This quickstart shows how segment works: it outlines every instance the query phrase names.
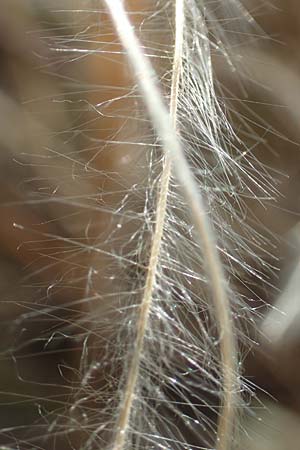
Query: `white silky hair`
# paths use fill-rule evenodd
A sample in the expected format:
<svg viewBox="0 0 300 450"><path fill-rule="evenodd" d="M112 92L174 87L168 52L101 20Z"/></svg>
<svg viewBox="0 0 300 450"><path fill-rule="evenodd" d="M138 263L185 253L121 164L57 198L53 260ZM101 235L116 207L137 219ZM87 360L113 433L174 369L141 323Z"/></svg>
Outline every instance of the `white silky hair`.
<svg viewBox="0 0 300 450"><path fill-rule="evenodd" d="M224 91L214 67L215 58L233 72L240 42L239 31L251 37L251 29L258 31L248 11L239 1L173 0L123 1L119 0L83 1L48 2L47 8L54 18L53 37L49 44L55 67L63 68L61 92L50 101L65 106L71 118L67 129L55 133L55 148L47 141L39 153L46 161L53 159L60 167L56 175L56 165L51 166L49 180L54 187L49 198L36 198L31 202L48 204L52 215L56 213L65 233L60 234L44 232L43 237L64 243L66 257L53 255L66 265L62 279L74 279L73 266L80 269L79 279L83 286L77 299L71 293L62 306L75 312L63 327L61 333L70 334L78 344L78 366L69 369L73 377L69 398L62 409L51 413L46 436L70 436L70 447L83 450L204 449L233 450L238 444L239 416L243 410L243 397L252 394L242 376L239 348L247 339L245 331L252 320L251 309L245 306L238 285L245 272L263 279L258 269L251 266L257 248L266 246L266 238L246 219L249 199L259 202L274 197L276 191L266 168L260 165L247 146L235 133L237 119L226 106ZM122 75L114 86L106 73L109 64ZM50 306L30 316L55 314ZM92 81L84 78L82 66L92 72ZM28 155L29 164L38 168L35 155ZM46 338L47 345L54 339L50 331ZM263 264L263 257L256 255L256 263ZM66 29L65 34L57 34L60 26ZM41 11L46 6L36 2Z"/></svg>

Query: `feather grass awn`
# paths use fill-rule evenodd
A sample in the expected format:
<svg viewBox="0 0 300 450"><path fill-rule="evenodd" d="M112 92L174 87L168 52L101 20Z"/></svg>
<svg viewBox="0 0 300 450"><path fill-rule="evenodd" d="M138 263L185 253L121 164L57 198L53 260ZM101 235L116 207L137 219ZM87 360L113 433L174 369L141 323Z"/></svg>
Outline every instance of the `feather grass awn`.
<svg viewBox="0 0 300 450"><path fill-rule="evenodd" d="M163 231L167 201L170 176L173 168L191 212L191 217L198 237L200 241L210 283L220 335L220 347L222 363L223 387L223 407L219 418L218 435L218 450L226 450L230 448L235 419L237 400L238 385L236 345L232 320L230 301L227 294L228 289L212 226L208 217L204 201L187 161L176 129L177 101L180 83L184 27L184 0L176 0L176 31L172 81L170 111L165 105L160 93L154 71L149 61L143 53L131 25L121 0L105 0L123 45L126 50L144 99L151 120L164 149L165 157L156 213L156 225L153 237L144 293L141 303L137 326L136 340L128 374L127 382L123 399L120 409L115 440L112 446L113 450L121 450L125 448L132 410L134 404L135 390L139 373L140 361L143 350L144 337L153 300L153 291Z"/></svg>

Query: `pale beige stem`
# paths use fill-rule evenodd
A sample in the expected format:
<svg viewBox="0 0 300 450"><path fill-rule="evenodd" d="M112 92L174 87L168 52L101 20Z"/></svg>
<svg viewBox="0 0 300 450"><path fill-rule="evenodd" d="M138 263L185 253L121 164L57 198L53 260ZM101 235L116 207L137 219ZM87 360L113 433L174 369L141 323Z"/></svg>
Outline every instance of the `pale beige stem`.
<svg viewBox="0 0 300 450"><path fill-rule="evenodd" d="M165 157L163 171L161 176L160 189L158 195L156 215L156 223L152 241L151 250L144 292L140 307L140 311L137 324L137 336L133 355L128 374L127 383L123 402L117 426L117 433L114 444L113 450L122 450L126 441L126 437L129 426L130 419L140 367L140 363L142 355L145 335L152 304L160 252L167 207L167 201L171 171L171 159L170 154L166 154ZM183 0L176 1L177 8L176 19L177 26L176 27L175 50L173 66L170 108L170 113L174 127L176 127L176 122L178 101L178 94L181 68L182 54L183 20L183 14L178 13L183 11Z"/></svg>

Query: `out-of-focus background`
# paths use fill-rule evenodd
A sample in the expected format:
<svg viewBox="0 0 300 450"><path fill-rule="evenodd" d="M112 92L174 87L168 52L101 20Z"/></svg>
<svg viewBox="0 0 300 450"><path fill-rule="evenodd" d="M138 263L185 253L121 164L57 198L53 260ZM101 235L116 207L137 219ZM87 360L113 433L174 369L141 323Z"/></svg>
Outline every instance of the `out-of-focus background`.
<svg viewBox="0 0 300 450"><path fill-rule="evenodd" d="M53 443L49 431L52 414L72 403L71 397L81 367L77 360L87 322L73 329L85 310L79 299L88 294L86 280L90 255L78 251L85 231L85 242L93 246L93 240L107 229L112 217L93 209L95 192L107 191L106 209L119 198L118 187L105 173L117 172L122 180L123 189L142 178L142 166L135 172L141 151L137 149L134 157L126 146L112 150L109 142L115 130L134 129L135 120L120 112L130 110L132 100L118 104L118 115L109 101L128 85L131 90L133 83L124 67L125 63L110 37L105 44L110 57L82 58L88 48L91 55L97 46L97 26L93 20L93 7L88 14L79 13L82 2L2 0L0 18L0 257L0 355L0 445L23 449L36 448L80 448L56 434ZM240 447L249 450L287 450L300 448L300 131L300 5L298 0L244 0L245 6L257 22L257 35L241 34L239 52L244 58L235 62L236 72L226 71L217 61L215 70L219 79L240 102L231 101L231 107L239 111L256 132L256 136L243 134L240 139L248 139L254 155L273 173L278 196L274 206L253 207L252 212L273 238L270 242L270 265L274 265L268 284L255 282L253 297L248 299L250 306L258 309L257 331L252 336L255 343L245 358L244 377L255 387L257 399L243 419L243 426L247 433ZM105 117L91 107L105 103ZM106 270L106 261L103 257L99 270ZM99 153L96 141L106 142ZM64 417L62 412L58 426L64 427ZM249 79L242 73L248 73L247 65L252 72ZM97 289L110 289L104 282ZM273 304L274 308L263 306L264 302ZM72 299L72 308L67 307L68 299ZM47 445L43 439L47 428ZM236 79L244 78L242 83L236 83Z"/></svg>

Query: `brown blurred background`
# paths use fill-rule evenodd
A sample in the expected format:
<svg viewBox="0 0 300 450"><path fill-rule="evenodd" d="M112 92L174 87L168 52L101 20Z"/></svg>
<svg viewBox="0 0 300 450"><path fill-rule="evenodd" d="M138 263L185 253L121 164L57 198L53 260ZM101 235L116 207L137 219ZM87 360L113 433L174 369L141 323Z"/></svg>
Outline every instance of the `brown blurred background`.
<svg viewBox="0 0 300 450"><path fill-rule="evenodd" d="M127 188L143 179L146 165L142 150L137 146L115 145L110 142L132 137L142 125L138 119L133 96L125 96L136 89L126 62L113 38L112 26L102 11L104 27L101 31L102 55L92 56L99 45L99 26L92 8L86 6L87 2L65 1L64 11L58 12L58 1L2 0L0 20L0 148L0 197L1 205L0 228L0 321L1 372L0 377L0 445L21 449L80 448L81 433L67 439L63 431L71 410L83 365L82 354L86 331L93 325L94 305L80 302L84 295L93 298L96 292L110 292L116 271L121 270L122 280L128 276L105 255L105 245L98 261L89 249L98 241L105 242L120 219L111 213L113 206L121 202ZM245 357L244 377L255 388L257 399L242 421L247 434L240 447L251 450L299 450L300 402L300 135L300 5L297 0L244 0L245 6L257 21L257 35L241 34L234 72L215 61L215 74L226 89L228 105L243 116L252 131L240 133L240 137L249 143L256 158L271 171L277 191L277 199L260 207L249 202L249 223L252 214L265 230L271 256L268 263L276 268L267 274L269 285L251 280L253 297L246 298L250 306L258 310L256 329L250 335L256 343ZM118 246L136 231L138 224L133 221L113 235ZM146 7L133 1L127 3L137 29L141 18L135 12ZM82 419L75 407L73 420L76 428ZM51 421L63 432L51 434ZM84 7L91 12L70 12ZM142 206L136 192L137 211ZM113 317L107 305L108 317Z"/></svg>

